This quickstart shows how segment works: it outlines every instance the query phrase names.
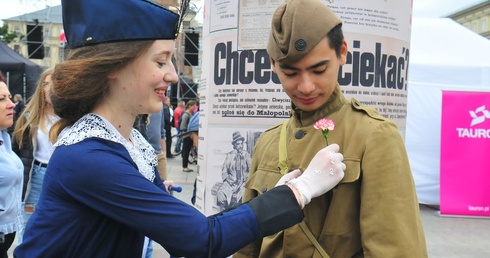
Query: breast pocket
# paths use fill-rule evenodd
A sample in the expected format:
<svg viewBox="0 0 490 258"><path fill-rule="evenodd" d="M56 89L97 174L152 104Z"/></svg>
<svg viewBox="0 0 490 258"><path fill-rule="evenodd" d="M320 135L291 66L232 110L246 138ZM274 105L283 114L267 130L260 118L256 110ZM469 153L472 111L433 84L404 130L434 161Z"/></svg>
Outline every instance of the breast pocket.
<svg viewBox="0 0 490 258"><path fill-rule="evenodd" d="M344 163L346 164L345 176L333 191L333 195L329 209L329 214L326 221L324 233L337 235L337 237L342 237L344 233L348 235L352 232L358 230L359 226L360 193L361 177L361 170L360 161L354 160L344 159Z"/></svg>
<svg viewBox="0 0 490 258"><path fill-rule="evenodd" d="M352 183L359 180L360 176L361 169L360 168L360 161L358 160L352 160L346 159L343 161L346 166L346 171L345 169L344 177L339 184L343 184Z"/></svg>
<svg viewBox="0 0 490 258"><path fill-rule="evenodd" d="M282 176L277 170L273 169L264 168L259 167L257 171L251 175L245 186L248 189L254 190L260 194L262 194L269 190L273 188Z"/></svg>

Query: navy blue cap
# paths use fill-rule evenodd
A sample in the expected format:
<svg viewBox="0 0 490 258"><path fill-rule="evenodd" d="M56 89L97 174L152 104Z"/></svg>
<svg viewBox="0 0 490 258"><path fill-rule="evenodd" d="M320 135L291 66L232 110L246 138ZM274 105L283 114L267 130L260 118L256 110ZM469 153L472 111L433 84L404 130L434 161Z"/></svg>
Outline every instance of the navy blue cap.
<svg viewBox="0 0 490 258"><path fill-rule="evenodd" d="M177 38L180 21L179 15L154 2L147 0L62 0L63 25L69 48L74 48L101 43L124 41L139 40L174 39Z"/></svg>

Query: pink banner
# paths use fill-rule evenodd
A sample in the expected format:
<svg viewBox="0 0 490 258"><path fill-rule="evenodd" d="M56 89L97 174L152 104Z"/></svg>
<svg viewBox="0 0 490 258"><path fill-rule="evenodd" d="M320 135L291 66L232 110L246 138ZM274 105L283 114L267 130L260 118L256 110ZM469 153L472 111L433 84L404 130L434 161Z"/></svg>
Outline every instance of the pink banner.
<svg viewBox="0 0 490 258"><path fill-rule="evenodd" d="M490 93L484 92L467 92L443 91L442 106L440 180L440 215L449 215L483 217L490 217Z"/></svg>

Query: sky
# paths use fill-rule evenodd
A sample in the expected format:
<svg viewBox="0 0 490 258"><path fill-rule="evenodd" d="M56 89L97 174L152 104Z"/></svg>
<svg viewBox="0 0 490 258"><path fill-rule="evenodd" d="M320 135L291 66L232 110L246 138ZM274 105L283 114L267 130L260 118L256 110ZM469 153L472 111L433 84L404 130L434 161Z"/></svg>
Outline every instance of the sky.
<svg viewBox="0 0 490 258"><path fill-rule="evenodd" d="M456 12L466 7L481 3L489 0L413 0L413 17L442 17ZM61 0L0 0L0 25L3 25L2 19L8 18L20 15L20 14L32 12L38 10L43 9L47 6L53 6L61 4ZM194 0L192 1L199 5L203 5L204 0ZM398 0L389 0L392 1L400 1Z"/></svg>
<svg viewBox="0 0 490 258"><path fill-rule="evenodd" d="M3 25L3 21L1 19L4 19L13 17L18 16L22 14L32 12L46 8L46 6L52 6L61 5L61 0L0 0L0 21L0 26ZM204 5L204 0L191 0L191 2L195 4L199 7ZM102 1L109 1L107 0L99 0Z"/></svg>

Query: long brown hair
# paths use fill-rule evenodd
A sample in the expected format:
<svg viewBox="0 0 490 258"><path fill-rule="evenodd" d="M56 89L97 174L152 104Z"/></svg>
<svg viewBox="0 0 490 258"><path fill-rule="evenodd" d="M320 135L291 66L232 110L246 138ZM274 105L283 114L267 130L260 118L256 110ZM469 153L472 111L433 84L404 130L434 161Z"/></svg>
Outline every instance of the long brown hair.
<svg viewBox="0 0 490 258"><path fill-rule="evenodd" d="M26 106L20 115L16 123L13 135L14 140L17 141L18 145L22 147L22 142L23 136L26 130L30 128L29 133L29 139L33 139L38 128L42 130L47 133L45 126L45 119L47 115L46 109L49 104L45 97L44 90L46 86L44 82L47 76L52 75L54 70L50 68L44 71L41 75L37 83L36 89L31 97L28 102Z"/></svg>
<svg viewBox="0 0 490 258"><path fill-rule="evenodd" d="M90 113L93 109L105 96L108 90L108 77L110 73L120 70L133 61L153 44L155 40L148 40L144 41L133 41L106 43L74 49L69 52L67 60L57 65L52 76L53 82L52 94L51 97L55 112L61 119L54 124L50 132L50 140L55 141L59 134L65 127L73 125L76 121L86 114Z"/></svg>

